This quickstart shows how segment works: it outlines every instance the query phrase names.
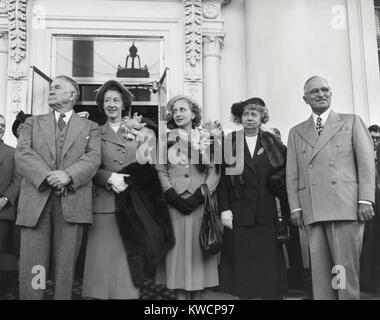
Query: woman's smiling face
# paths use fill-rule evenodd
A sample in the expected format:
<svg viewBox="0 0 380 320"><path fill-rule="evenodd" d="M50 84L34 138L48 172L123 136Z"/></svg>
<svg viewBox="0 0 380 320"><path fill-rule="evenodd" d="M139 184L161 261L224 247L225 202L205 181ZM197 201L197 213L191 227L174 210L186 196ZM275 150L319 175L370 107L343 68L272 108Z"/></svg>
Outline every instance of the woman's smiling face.
<svg viewBox="0 0 380 320"><path fill-rule="evenodd" d="M119 118L121 119L121 117L123 109L123 102L122 98L121 93L115 90L107 90L104 95L104 101L103 105L104 107L104 111L108 119L113 120L115 120Z"/></svg>

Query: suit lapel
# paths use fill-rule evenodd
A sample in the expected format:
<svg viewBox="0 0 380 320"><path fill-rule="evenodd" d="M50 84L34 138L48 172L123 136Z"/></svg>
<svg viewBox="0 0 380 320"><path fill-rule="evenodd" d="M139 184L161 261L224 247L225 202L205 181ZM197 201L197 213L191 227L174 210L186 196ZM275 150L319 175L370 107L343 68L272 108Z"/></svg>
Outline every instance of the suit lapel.
<svg viewBox="0 0 380 320"><path fill-rule="evenodd" d="M303 138L310 146L314 147L316 144L319 138L317 131L316 132L314 121L312 115L308 120L304 122L304 124L297 129L297 131L301 138Z"/></svg>
<svg viewBox="0 0 380 320"><path fill-rule="evenodd" d="M107 122L102 128L101 133L101 137L102 139L121 146L124 146L124 143L122 139L122 135L121 128L118 129L117 132L114 131Z"/></svg>
<svg viewBox="0 0 380 320"><path fill-rule="evenodd" d="M84 123L81 118L77 116L75 112L73 112L68 124L66 125L70 126L67 129L65 140L61 156L61 158L64 156L67 151L78 137L78 136L82 130Z"/></svg>
<svg viewBox="0 0 380 320"><path fill-rule="evenodd" d="M4 144L1 140L0 143L0 163L2 162L5 156L5 149Z"/></svg>
<svg viewBox="0 0 380 320"><path fill-rule="evenodd" d="M310 163L313 159L318 153L332 138L336 133L342 126L344 123L344 121L341 121L339 115L334 112L331 110L324 127L314 148L311 156L310 161Z"/></svg>
<svg viewBox="0 0 380 320"><path fill-rule="evenodd" d="M263 149L261 141L262 132L260 129L258 136L255 148L253 159L254 164L256 168L263 159L265 155L264 149Z"/></svg>
<svg viewBox="0 0 380 320"><path fill-rule="evenodd" d="M56 158L55 134L55 119L54 112L52 112L48 114L40 117L39 120L40 127L47 143L50 150L52 154L54 159Z"/></svg>

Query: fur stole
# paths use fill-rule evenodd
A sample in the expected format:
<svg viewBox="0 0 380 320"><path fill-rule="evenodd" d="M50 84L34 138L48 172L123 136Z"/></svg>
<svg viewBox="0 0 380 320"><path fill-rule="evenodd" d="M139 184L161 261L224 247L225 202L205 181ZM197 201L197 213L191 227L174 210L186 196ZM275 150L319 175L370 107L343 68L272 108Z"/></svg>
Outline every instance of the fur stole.
<svg viewBox="0 0 380 320"><path fill-rule="evenodd" d="M163 260L170 249L174 246L175 242L174 234L167 205L159 179L157 172L154 166L150 164L141 165L137 163L133 163L118 172L131 175L125 179L128 186L126 190L115 197L116 207L116 217L117 223L127 255L128 262L130 269L132 280L136 287L141 287L145 279L154 276L157 265Z"/></svg>

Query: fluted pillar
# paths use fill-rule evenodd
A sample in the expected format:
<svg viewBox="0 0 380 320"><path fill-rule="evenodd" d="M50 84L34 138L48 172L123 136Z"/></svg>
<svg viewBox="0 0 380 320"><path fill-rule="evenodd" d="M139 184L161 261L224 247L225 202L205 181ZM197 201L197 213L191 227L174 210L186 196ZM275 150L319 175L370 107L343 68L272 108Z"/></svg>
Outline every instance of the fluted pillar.
<svg viewBox="0 0 380 320"><path fill-rule="evenodd" d="M0 114L5 115L6 110L7 96L7 81L8 59L8 38L7 33L0 33Z"/></svg>
<svg viewBox="0 0 380 320"><path fill-rule="evenodd" d="M221 120L222 116L221 109L221 94L220 71L221 56L220 53L221 47L223 43L223 37L221 36L208 35L203 37L203 94L204 116L204 120Z"/></svg>

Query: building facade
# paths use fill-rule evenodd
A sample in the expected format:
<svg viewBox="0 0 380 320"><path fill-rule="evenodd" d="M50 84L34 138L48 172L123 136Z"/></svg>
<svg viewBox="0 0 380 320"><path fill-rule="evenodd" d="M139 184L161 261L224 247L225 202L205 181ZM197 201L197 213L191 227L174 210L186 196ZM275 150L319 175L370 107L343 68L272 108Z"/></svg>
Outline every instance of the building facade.
<svg viewBox="0 0 380 320"><path fill-rule="evenodd" d="M377 39L378 31L376 1L366 0L167 0L132 1L123 0L0 0L0 113L6 116L8 127L4 140L13 146L17 143L9 128L19 110L34 114L48 113L47 99L49 79L62 73L74 77L81 86L81 100L77 108L94 108L95 90L106 80L118 77L138 95L133 111L140 111L156 119L160 119L160 108L168 98L177 94L188 94L202 104L206 120L221 120L224 128L235 128L230 119L231 103L257 95L267 102L271 119L267 126L280 128L285 142L290 128L310 115L310 109L302 101L304 81L312 75L321 75L329 80L333 93L333 107L337 112L358 113L368 125L380 122L380 83ZM122 72L133 68L139 71L135 74Z"/></svg>

